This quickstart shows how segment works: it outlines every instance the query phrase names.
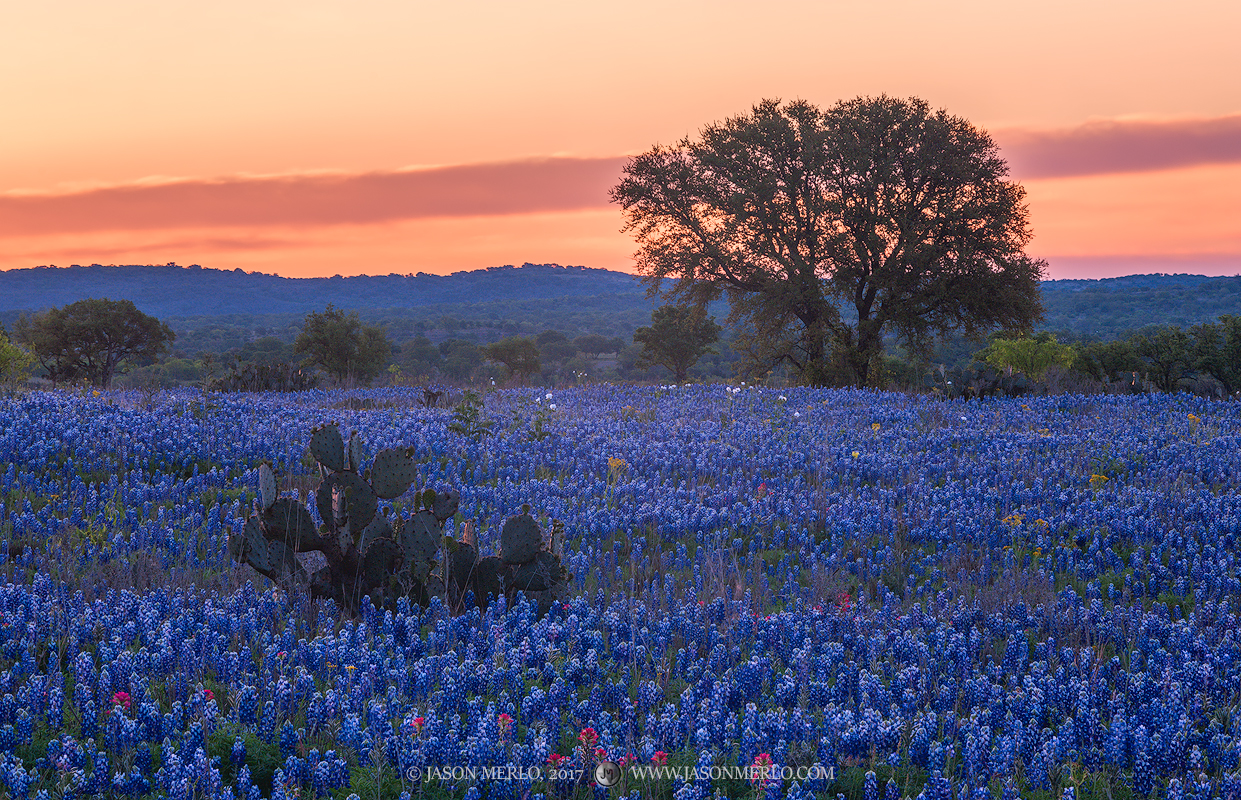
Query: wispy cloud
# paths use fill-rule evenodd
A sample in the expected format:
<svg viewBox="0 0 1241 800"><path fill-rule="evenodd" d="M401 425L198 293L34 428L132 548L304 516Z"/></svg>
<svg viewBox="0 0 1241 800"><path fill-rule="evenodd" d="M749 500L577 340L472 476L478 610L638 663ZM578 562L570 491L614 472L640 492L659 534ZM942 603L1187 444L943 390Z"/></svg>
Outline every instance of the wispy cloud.
<svg viewBox="0 0 1241 800"><path fill-rule="evenodd" d="M265 226L307 227L340 224L360 224L424 218L488 216L574 210L608 206L608 189L619 177L625 158L559 158L350 174L305 174L146 182L55 194L0 194L0 235L35 235L92 231Z"/></svg>
<svg viewBox="0 0 1241 800"><path fill-rule="evenodd" d="M1053 130L1008 129L995 131L994 135L1016 179L1032 179L1149 171L1241 161L1241 114L1207 119L1155 121L1151 120L1119 120L1093 121L1073 128Z"/></svg>

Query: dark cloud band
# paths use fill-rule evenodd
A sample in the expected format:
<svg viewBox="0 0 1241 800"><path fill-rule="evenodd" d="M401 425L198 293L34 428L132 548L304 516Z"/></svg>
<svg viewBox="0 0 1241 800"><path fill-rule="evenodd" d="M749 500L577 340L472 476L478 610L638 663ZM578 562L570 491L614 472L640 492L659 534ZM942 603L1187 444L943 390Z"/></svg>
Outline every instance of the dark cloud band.
<svg viewBox="0 0 1241 800"><path fill-rule="evenodd" d="M315 226L335 224L360 224L433 217L464 217L574 210L609 206L608 190L620 176L625 157L607 158L558 158L413 170L337 175L308 175L180 181L107 187L68 194L0 196L0 235L30 235L108 230L249 226Z"/></svg>
<svg viewBox="0 0 1241 800"><path fill-rule="evenodd" d="M1241 161L1241 114L1211 119L1170 121L1099 121L1068 129L1050 131L998 130L993 133L1016 179L1048 178L1148 171Z"/></svg>

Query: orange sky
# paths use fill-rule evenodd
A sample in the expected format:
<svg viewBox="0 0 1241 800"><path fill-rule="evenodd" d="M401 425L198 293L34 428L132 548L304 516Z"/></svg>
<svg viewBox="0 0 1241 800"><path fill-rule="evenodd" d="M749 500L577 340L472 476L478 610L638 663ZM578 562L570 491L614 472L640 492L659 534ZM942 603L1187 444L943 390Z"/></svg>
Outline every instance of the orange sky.
<svg viewBox="0 0 1241 800"><path fill-rule="evenodd" d="M746 111L762 97L803 98L824 106L861 94L917 95L992 132L1028 192L1035 238L1029 251L1050 261L1052 277L1090 277L1157 271L1241 274L1241 47L1241 5L1234 2L871 2L498 2L156 2L63 0L8 8L0 37L0 268L98 263L194 263L296 276L450 271L541 261L629 270L634 246L605 197L626 156L695 132L704 124Z"/></svg>

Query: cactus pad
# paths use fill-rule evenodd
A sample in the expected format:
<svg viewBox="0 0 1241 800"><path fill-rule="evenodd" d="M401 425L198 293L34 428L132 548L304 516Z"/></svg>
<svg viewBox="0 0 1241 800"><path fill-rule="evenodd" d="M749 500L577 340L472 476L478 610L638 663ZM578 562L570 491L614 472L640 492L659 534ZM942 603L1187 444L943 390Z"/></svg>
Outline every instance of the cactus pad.
<svg viewBox="0 0 1241 800"><path fill-rule="evenodd" d="M377 496L383 499L394 499L405 493L417 477L416 465L406 450L392 449L384 449L377 454L370 471L372 486Z"/></svg>
<svg viewBox="0 0 1241 800"><path fill-rule="evenodd" d="M360 576L363 585L367 587L378 587L386 584L400 562L401 556L401 549L389 538L378 538L371 542L362 559Z"/></svg>
<svg viewBox="0 0 1241 800"><path fill-rule="evenodd" d="M354 532L359 532L369 524L375 515L378 499L368 483L355 473L347 472L338 472L325 479L320 485L316 494L316 504L320 515L327 524L338 527L346 521Z"/></svg>
<svg viewBox="0 0 1241 800"><path fill-rule="evenodd" d="M258 469L259 485L259 493L261 508L265 511L269 510L277 499L277 484L274 472L270 465L265 461L260 464Z"/></svg>
<svg viewBox="0 0 1241 800"><path fill-rule="evenodd" d="M558 558L547 552L539 551L534 560L513 570L510 585L513 590L531 592L549 590L563 579L563 569Z"/></svg>
<svg viewBox="0 0 1241 800"><path fill-rule="evenodd" d="M235 561L241 561L245 560L246 552L246 541L244 533L239 533L230 529L228 535L227 548L230 558Z"/></svg>
<svg viewBox="0 0 1241 800"><path fill-rule="evenodd" d="M420 581L424 581L436 562L442 530L438 522L430 512L420 511L408 520L401 528L399 543L404 555L404 568L408 570L412 576Z"/></svg>
<svg viewBox="0 0 1241 800"><path fill-rule="evenodd" d="M478 560L478 554L476 548L470 544L459 543L457 547L448 554L447 563L447 573L449 585L457 591L463 593L465 589L471 587L472 576Z"/></svg>
<svg viewBox="0 0 1241 800"><path fill-rule="evenodd" d="M542 545L542 532L533 518L527 512L507 518L501 532L501 556L505 564L527 564L534 560Z"/></svg>
<svg viewBox="0 0 1241 800"><path fill-rule="evenodd" d="M309 446L311 454L319 464L335 473L344 469L344 443L336 423L320 425L313 429Z"/></svg>
<svg viewBox="0 0 1241 800"><path fill-rule="evenodd" d="M264 512L261 518L265 537L269 540L277 540L282 541L296 552L304 552L323 549L323 541L315 527L313 519L305 507L292 498L281 498L273 503L271 507Z"/></svg>
<svg viewBox="0 0 1241 800"><path fill-rule="evenodd" d="M256 571L274 580L279 573L279 567L281 562L277 559L270 544L263 535L263 531L256 517L251 517L247 521L243 534L244 542L242 549L243 557Z"/></svg>
<svg viewBox="0 0 1241 800"><path fill-rule="evenodd" d="M304 578L305 574L292 549L285 546L282 541L268 541L269 557L274 566L273 573L266 575L274 581L280 581L284 579L300 576Z"/></svg>
<svg viewBox="0 0 1241 800"><path fill-rule="evenodd" d="M442 523L455 515L459 509L460 497L457 491L450 489L445 492L435 492L433 503L429 506L436 519Z"/></svg>
<svg viewBox="0 0 1241 800"><path fill-rule="evenodd" d="M476 603L481 607L485 607L490 596L498 597L502 592L501 577L504 573L504 565L500 558L495 556L489 556L478 561L475 568L471 587L474 591Z"/></svg>
<svg viewBox="0 0 1241 800"><path fill-rule="evenodd" d="M422 596L426 598L425 602L429 602L430 597L435 597L442 596L445 592L445 587L441 578L435 574L430 574L423 584Z"/></svg>
<svg viewBox="0 0 1241 800"><path fill-rule="evenodd" d="M358 550L365 553L372 543L380 538L396 541L396 537L392 526L386 516L377 513L370 523L361 532L358 544Z"/></svg>
<svg viewBox="0 0 1241 800"><path fill-rule="evenodd" d="M344 470L357 472L365 458L364 443L355 430L351 435L345 447L345 457Z"/></svg>

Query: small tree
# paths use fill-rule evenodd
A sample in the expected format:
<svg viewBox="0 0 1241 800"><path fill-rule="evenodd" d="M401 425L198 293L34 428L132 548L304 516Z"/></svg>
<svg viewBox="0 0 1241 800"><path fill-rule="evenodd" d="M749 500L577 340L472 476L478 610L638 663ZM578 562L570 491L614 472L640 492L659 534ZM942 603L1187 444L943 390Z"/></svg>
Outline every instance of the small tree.
<svg viewBox="0 0 1241 800"><path fill-rule="evenodd" d="M339 385L369 384L382 370L390 355L391 348L382 329L374 326L362 326L356 311L347 314L329 304L323 313L312 312L306 316L302 330L295 341L294 352L308 355L308 360L328 372Z"/></svg>
<svg viewBox="0 0 1241 800"><path fill-rule="evenodd" d="M468 382L484 361L483 349L474 343L466 340L458 339L448 339L437 346L442 359L439 369L442 375L446 378L463 383Z"/></svg>
<svg viewBox="0 0 1241 800"><path fill-rule="evenodd" d="M84 379L105 389L110 388L114 376L136 363L150 363L167 351L168 344L175 339L175 334L168 325L139 311L131 300L113 301L105 298L81 300L61 308L53 308L29 318L23 317L17 321L16 336L32 353L54 382Z"/></svg>
<svg viewBox="0 0 1241 800"><path fill-rule="evenodd" d="M689 370L706 352L713 352L711 345L718 341L721 329L712 317L708 318L702 309L684 306L665 305L652 312L652 326L638 328L634 334L634 341L644 347L637 363L639 367L662 366L673 372L677 383L685 382Z"/></svg>
<svg viewBox="0 0 1241 800"><path fill-rule="evenodd" d="M585 334L574 339L573 343L577 350L593 358L597 358L601 353L610 352L618 352L623 348L624 344L622 340L609 338L598 334Z"/></svg>
<svg viewBox="0 0 1241 800"><path fill-rule="evenodd" d="M1153 328L1141 335L1134 337L1134 348L1137 354L1146 364L1161 391L1174 392L1179 381L1192 365L1192 358L1189 335L1177 326L1171 325L1164 325Z"/></svg>
<svg viewBox="0 0 1241 800"><path fill-rule="evenodd" d="M1041 381L1050 367L1056 365L1067 369L1073 366L1075 355L1073 346L1058 343L1055 336L1044 332L1033 338L1010 339L996 338L982 355L985 362L1000 369L1012 368L1032 380Z"/></svg>
<svg viewBox="0 0 1241 800"><path fill-rule="evenodd" d="M1230 315L1222 315L1217 323L1205 323L1191 328L1193 370L1209 374L1221 382L1229 396L1241 388L1241 317Z"/></svg>
<svg viewBox="0 0 1241 800"><path fill-rule="evenodd" d="M0 382L10 394L28 379L30 375L30 369L35 361L35 357L9 340L5 330L0 325Z"/></svg>
<svg viewBox="0 0 1241 800"><path fill-rule="evenodd" d="M523 382L529 376L541 372L540 353L536 340L527 337L508 337L485 347L486 359L505 365L512 374L521 375Z"/></svg>

